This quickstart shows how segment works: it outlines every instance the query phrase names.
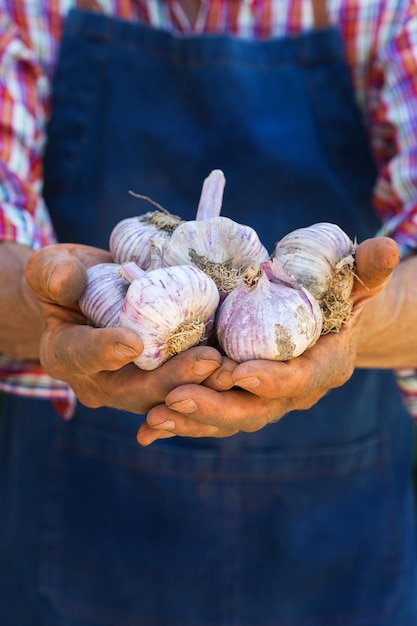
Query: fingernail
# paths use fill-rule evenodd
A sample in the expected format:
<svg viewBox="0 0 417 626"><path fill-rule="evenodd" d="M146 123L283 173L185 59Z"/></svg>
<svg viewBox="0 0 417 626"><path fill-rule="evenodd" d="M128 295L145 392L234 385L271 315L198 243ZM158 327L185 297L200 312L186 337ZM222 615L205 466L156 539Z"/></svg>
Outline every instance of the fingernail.
<svg viewBox="0 0 417 626"><path fill-rule="evenodd" d="M197 408L197 407L196 403L192 400L188 399L186 400L174 403L169 405L169 408L178 412L186 414L190 414L194 412Z"/></svg>
<svg viewBox="0 0 417 626"><path fill-rule="evenodd" d="M207 376L211 374L215 369L219 367L219 364L212 360L200 359L195 361L193 368L194 373L199 376Z"/></svg>
<svg viewBox="0 0 417 626"><path fill-rule="evenodd" d="M216 377L216 381L219 387L229 388L234 385L233 380L231 374L228 372L222 372Z"/></svg>
<svg viewBox="0 0 417 626"><path fill-rule="evenodd" d="M237 381L235 381L235 385L247 389L252 389L257 387L260 383L260 379L257 377L249 377L247 378L241 379Z"/></svg>
<svg viewBox="0 0 417 626"><path fill-rule="evenodd" d="M48 292L50 289L50 285L52 278L57 266L57 263L53 263L55 264L48 270L46 280L46 285Z"/></svg>
<svg viewBox="0 0 417 626"><path fill-rule="evenodd" d="M126 357L135 358L139 356L136 350L135 350L129 346L121 343L116 343L114 349L116 354L121 357L125 358Z"/></svg>
<svg viewBox="0 0 417 626"><path fill-rule="evenodd" d="M165 430L171 430L175 429L175 422L171 420L167 420L163 422L158 424L148 424L153 428Z"/></svg>

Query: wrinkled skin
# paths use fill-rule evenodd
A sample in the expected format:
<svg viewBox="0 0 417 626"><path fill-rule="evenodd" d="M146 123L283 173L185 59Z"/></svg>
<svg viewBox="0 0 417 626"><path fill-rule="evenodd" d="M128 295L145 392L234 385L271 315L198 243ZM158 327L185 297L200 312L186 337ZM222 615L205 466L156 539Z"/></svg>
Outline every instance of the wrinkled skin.
<svg viewBox="0 0 417 626"><path fill-rule="evenodd" d="M207 437L227 437L239 432L254 432L292 411L310 408L331 389L343 385L354 371L363 307L383 290L399 261L398 246L389 238L375 238L362 243L356 248L357 276L353 292L353 315L340 332L322 336L314 346L302 355L288 362L256 360L238 364L225 357L211 347L195 347L173 358L154 371L141 371L132 362L144 346L136 332L121 328L95 329L88 326L76 303L85 285L85 270L89 265L110 259L104 251L85 246L55 245L34 253L27 264L27 281L39 298L45 325L41 340L40 355L42 365L49 374L70 384L80 401L90 407L109 406L139 414L147 412L147 419L139 428L137 438L140 445L148 445L157 439L175 436Z"/></svg>

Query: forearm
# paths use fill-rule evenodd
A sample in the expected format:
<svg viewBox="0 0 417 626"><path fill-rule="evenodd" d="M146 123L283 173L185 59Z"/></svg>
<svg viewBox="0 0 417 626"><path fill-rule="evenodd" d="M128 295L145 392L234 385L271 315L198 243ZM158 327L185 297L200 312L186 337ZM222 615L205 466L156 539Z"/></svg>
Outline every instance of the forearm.
<svg viewBox="0 0 417 626"><path fill-rule="evenodd" d="M417 335L416 331L417 323L417 255L403 261L394 272L391 280L386 289L378 296L367 304L363 314L362 323L356 362L357 367L393 368L412 367L417 367Z"/></svg>
<svg viewBox="0 0 417 626"><path fill-rule="evenodd" d="M0 277L0 288L1 292L0 305L0 353L14 359L37 359L39 352L39 343L42 325L38 300L26 282L25 275L26 262L33 252L29 247L7 242L1 242L0 247L0 265L2 269Z"/></svg>

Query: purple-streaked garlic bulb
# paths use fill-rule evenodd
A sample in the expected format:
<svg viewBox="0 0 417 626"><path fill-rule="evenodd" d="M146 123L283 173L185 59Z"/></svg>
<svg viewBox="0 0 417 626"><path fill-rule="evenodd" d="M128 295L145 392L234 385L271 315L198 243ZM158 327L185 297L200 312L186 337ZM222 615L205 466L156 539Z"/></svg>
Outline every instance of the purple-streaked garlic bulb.
<svg viewBox="0 0 417 626"><path fill-rule="evenodd" d="M237 286L225 299L219 307L216 323L217 336L219 343L226 355L238 362L256 359L261 359L285 361L300 355L318 340L322 329L322 313L319 305L313 296L284 272L279 262L275 259L259 264L250 264L246 269Z"/></svg>
<svg viewBox="0 0 417 626"><path fill-rule="evenodd" d="M120 264L131 261L135 262L142 268L146 270L149 268L151 261L151 240L156 237L168 240L177 227L182 222L181 218L162 210L155 210L138 216L126 218L117 223L110 234L109 247L114 262Z"/></svg>
<svg viewBox="0 0 417 626"><path fill-rule="evenodd" d="M183 223L173 234L165 252L164 261L166 265L187 264L192 264L204 271L214 280L220 292L230 293L237 284L247 265L251 263L261 263L269 258L268 250L261 243L254 229L224 217L217 217L199 221L191 221Z"/></svg>
<svg viewBox="0 0 417 626"><path fill-rule="evenodd" d="M215 314L219 301L219 293L213 280L195 266L176 266L157 269L147 272L133 281L129 286L119 319L119 325L135 330L142 338L144 345L144 350L134 362L140 369L153 370L173 356L195 345L205 343L213 327Z"/></svg>
<svg viewBox="0 0 417 626"><path fill-rule="evenodd" d="M113 263L99 263L87 269L87 284L82 294L79 299L79 305L81 310L91 325L100 328L111 326L117 326L121 309L130 283L121 274L121 265Z"/></svg>
<svg viewBox="0 0 417 626"><path fill-rule="evenodd" d="M155 201L145 196L130 192L135 196L148 201L155 205L158 209L138 216L126 218L117 223L110 234L109 247L114 262L120 264L133 261L143 269L156 269L152 264L152 252L150 248L151 242L156 239L159 241L158 247L161 253L161 260L163 260L163 249L177 227L184 221L178 216L170 213ZM197 211L197 219L203 219L207 217L220 214L225 178L222 170L214 170L204 182L199 205ZM160 267L164 266L161 261Z"/></svg>
<svg viewBox="0 0 417 626"><path fill-rule="evenodd" d="M219 215L222 203L222 196L225 182L224 173L220 170L213 170L204 182L197 212L196 220L187 221L178 226L167 243L164 254L164 265L192 264L199 268L209 275L215 282L221 294L226 294L236 287L243 272L250 263L260 263L269 259L269 254L253 228L238 223L229 218Z"/></svg>
<svg viewBox="0 0 417 626"><path fill-rule="evenodd" d="M338 331L344 322L350 318L352 309L351 293L354 281L354 243L340 227L332 223L320 222L305 228L296 229L288 234L276 244L273 254L281 263L285 271L292 275L298 282L312 293L321 306L324 320L322 334L333 331Z"/></svg>

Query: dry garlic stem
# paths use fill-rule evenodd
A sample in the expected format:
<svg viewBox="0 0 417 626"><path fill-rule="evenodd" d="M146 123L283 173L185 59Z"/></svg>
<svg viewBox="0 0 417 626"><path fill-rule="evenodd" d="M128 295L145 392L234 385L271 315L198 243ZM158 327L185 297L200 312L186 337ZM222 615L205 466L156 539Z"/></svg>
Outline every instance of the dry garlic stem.
<svg viewBox="0 0 417 626"><path fill-rule="evenodd" d="M216 217L220 215L222 205L224 188L226 181L224 174L221 170L217 169L212 171L203 183L203 186L197 211L196 220L203 220L212 217Z"/></svg>
<svg viewBox="0 0 417 626"><path fill-rule="evenodd" d="M204 182L203 186L196 220L184 222L175 230L166 246L164 257L165 265L189 264L194 265L203 271L213 279L221 293L229 293L237 284L246 267L251 263L260 263L270 258L267 250L260 241L256 232L251 227L239 224L229 218L220 216L221 205L225 180L223 171L214 169Z"/></svg>
<svg viewBox="0 0 417 626"><path fill-rule="evenodd" d="M298 229L288 234L276 244L273 256L279 260L287 273L293 275L297 282L310 291L320 304L324 318L323 333L340 330L342 324L350 318L352 309L351 293L354 280L354 244L346 234L337 225L324 222L315 224L309 227Z"/></svg>

